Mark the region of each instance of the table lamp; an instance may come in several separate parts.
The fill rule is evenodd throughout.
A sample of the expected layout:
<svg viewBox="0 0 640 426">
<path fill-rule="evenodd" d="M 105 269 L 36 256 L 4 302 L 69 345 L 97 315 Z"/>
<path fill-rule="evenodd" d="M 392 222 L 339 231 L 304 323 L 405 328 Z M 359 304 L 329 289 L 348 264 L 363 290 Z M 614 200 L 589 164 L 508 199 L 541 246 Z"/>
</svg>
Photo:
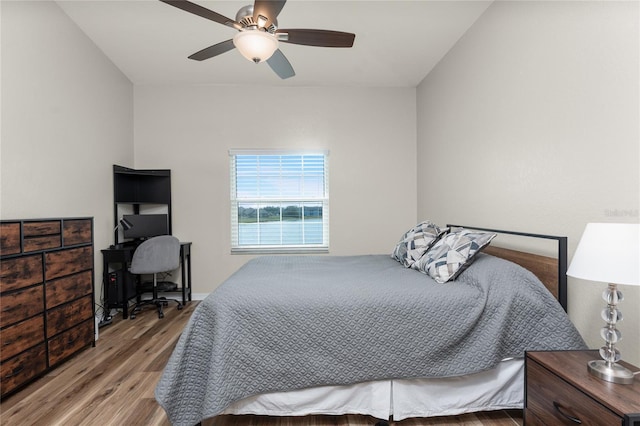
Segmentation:
<svg viewBox="0 0 640 426">
<path fill-rule="evenodd" d="M 608 282 L 608 288 L 602 293 L 607 305 L 602 311 L 601 315 L 606 324 L 601 330 L 601 336 L 607 343 L 598 350 L 603 360 L 593 360 L 588 362 L 588 369 L 591 374 L 609 382 L 627 384 L 631 384 L 634 379 L 634 375 L 631 371 L 617 363 L 621 358 L 620 351 L 614 346 L 621 338 L 621 333 L 616 328 L 616 323 L 622 319 L 622 314 L 617 308 L 617 303 L 623 300 L 622 292 L 618 290 L 617 285 L 622 284 L 640 286 L 640 224 L 602 223 L 589 223 L 586 227 L 572 260 L 566 275 L 576 278 L 593 281 Z"/>
<path fill-rule="evenodd" d="M 133 226 L 133 224 L 123 217 L 120 221 L 120 225 L 121 224 L 123 229 L 126 230 L 130 230 Z"/>
</svg>

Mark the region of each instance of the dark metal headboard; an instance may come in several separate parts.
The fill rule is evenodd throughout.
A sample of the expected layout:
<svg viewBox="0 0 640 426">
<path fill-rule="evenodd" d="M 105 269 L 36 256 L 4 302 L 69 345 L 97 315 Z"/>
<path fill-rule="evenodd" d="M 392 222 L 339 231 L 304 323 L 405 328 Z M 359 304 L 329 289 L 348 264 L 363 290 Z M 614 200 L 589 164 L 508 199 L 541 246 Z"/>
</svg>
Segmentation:
<svg viewBox="0 0 640 426">
<path fill-rule="evenodd" d="M 567 237 L 539 234 L 500 230 L 494 229 L 471 226 L 447 224 L 447 227 L 458 227 L 488 232 L 541 239 L 554 240 L 558 242 L 557 271 L 558 276 L 557 299 L 566 312 L 567 310 L 567 277 L 566 273 L 568 265 L 568 258 Z M 505 249 L 515 253 L 515 250 Z M 516 252 L 520 254 L 525 252 Z"/>
</svg>

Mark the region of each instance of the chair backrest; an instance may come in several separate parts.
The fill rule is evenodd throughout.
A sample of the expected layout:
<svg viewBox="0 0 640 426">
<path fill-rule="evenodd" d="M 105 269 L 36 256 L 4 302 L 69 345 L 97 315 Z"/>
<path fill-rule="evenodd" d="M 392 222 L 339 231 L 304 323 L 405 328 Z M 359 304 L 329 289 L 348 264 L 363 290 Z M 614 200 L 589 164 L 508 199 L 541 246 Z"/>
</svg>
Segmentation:
<svg viewBox="0 0 640 426">
<path fill-rule="evenodd" d="M 163 235 L 150 238 L 139 245 L 134 252 L 131 263 L 130 272 L 136 274 L 150 274 L 175 270 L 180 266 L 180 242 L 176 237 L 169 235 Z"/>
</svg>

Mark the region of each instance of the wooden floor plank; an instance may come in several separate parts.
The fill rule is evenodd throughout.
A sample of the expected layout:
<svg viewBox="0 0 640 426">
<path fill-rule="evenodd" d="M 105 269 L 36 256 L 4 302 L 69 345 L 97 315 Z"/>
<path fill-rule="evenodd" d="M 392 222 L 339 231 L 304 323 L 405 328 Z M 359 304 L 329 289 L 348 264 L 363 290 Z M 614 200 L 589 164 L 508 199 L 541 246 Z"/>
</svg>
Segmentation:
<svg viewBox="0 0 640 426">
<path fill-rule="evenodd" d="M 95 348 L 89 348 L 22 390 L 0 402 L 0 424 L 8 426 L 19 425 L 139 425 L 170 426 L 168 419 L 154 397 L 155 386 L 180 334 L 197 303 L 192 302 L 179 312 L 173 305 L 165 309 L 165 319 L 158 319 L 153 309 L 146 309 L 133 320 L 116 317 L 111 325 L 102 328 Z M 356 415 L 334 416 L 279 417 L 257 416 L 231 416 L 227 415 L 205 420 L 202 426 L 373 426 L 379 421 L 373 417 Z M 521 410 L 472 414 L 426 419 L 409 419 L 398 422 L 391 422 L 391 426 L 426 426 L 463 425 L 506 426 L 523 425 Z"/>
</svg>

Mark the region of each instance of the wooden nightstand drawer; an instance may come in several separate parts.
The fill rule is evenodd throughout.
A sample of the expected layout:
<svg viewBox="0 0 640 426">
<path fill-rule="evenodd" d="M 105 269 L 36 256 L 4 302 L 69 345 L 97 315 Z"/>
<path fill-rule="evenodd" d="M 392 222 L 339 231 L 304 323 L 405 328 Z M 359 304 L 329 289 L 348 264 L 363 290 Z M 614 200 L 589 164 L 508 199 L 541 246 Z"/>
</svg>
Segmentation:
<svg viewBox="0 0 640 426">
<path fill-rule="evenodd" d="M 525 402 L 524 419 L 526 425 L 574 425 L 579 423 L 583 425 L 605 425 L 640 426 L 640 376 L 630 384 L 618 384 L 605 381 L 589 373 L 586 363 L 599 358 L 598 351 L 592 350 L 581 351 L 535 351 L 526 353 L 525 374 Z M 621 360 L 620 365 L 637 372 L 639 368 Z"/>
<path fill-rule="evenodd" d="M 530 410 L 526 408 L 524 410 L 524 414 L 525 422 L 526 426 L 546 426 L 538 417 L 534 415 L 533 411 Z"/>
<path fill-rule="evenodd" d="M 622 418 L 617 415 L 590 397 L 580 391 L 535 362 L 530 362 L 527 366 L 527 409 L 537 417 L 545 424 L 553 425 L 574 424 L 607 426 L 622 425 Z"/>
</svg>

